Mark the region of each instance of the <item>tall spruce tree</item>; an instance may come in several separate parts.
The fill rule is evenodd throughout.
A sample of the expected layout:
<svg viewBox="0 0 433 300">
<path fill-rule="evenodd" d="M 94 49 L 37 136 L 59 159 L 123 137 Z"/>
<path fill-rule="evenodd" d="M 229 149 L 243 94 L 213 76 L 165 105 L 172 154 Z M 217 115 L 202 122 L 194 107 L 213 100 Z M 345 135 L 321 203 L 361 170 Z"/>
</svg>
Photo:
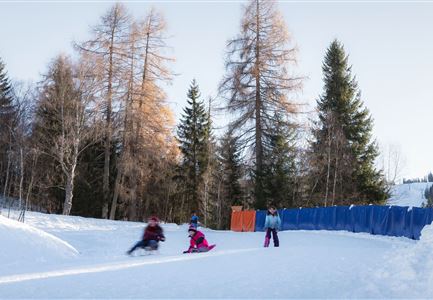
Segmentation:
<svg viewBox="0 0 433 300">
<path fill-rule="evenodd" d="M 10 181 L 11 165 L 11 149 L 14 137 L 12 133 L 13 127 L 16 117 L 16 108 L 14 105 L 13 93 L 11 84 L 6 72 L 4 63 L 0 60 L 0 174 L 1 194 L 5 196 Z"/>
<path fill-rule="evenodd" d="M 12 86 L 6 72 L 4 64 L 0 58 L 0 130 L 6 131 L 8 127 L 12 122 L 15 117 L 16 113 L 16 109 L 13 102 L 13 95 Z"/>
<path fill-rule="evenodd" d="M 229 130 L 223 137 L 221 141 L 220 150 L 219 156 L 223 171 L 222 173 L 223 177 L 222 183 L 223 187 L 226 192 L 224 196 L 229 200 L 229 205 L 242 205 L 242 193 L 240 185 L 241 174 L 241 156 L 239 139 L 232 134 Z"/>
<path fill-rule="evenodd" d="M 220 172 L 219 172 L 218 177 L 219 181 L 217 191 L 217 199 L 216 203 L 217 213 L 217 228 L 222 229 L 229 228 L 230 222 L 229 218 L 232 205 L 243 205 L 242 200 L 243 195 L 240 183 L 242 175 L 242 165 L 239 139 L 233 135 L 229 129 L 221 139 L 218 151 L 218 156 Z"/>
<path fill-rule="evenodd" d="M 185 109 L 178 130 L 178 136 L 180 144 L 180 148 L 183 158 L 181 165 L 181 177 L 184 184 L 184 189 L 183 194 L 186 198 L 187 209 L 198 211 L 203 210 L 203 204 L 199 198 L 199 189 L 203 179 L 203 175 L 208 167 L 209 151 L 209 119 L 203 101 L 200 100 L 200 93 L 199 88 L 195 80 L 193 80 L 187 95 L 188 99 L 188 105 Z"/>
<path fill-rule="evenodd" d="M 381 172 L 375 169 L 374 162 L 378 154 L 377 144 L 371 140 L 371 133 L 373 125 L 373 121 L 368 110 L 363 105 L 357 83 L 351 71 L 351 67 L 348 63 L 348 57 L 345 53 L 343 46 L 339 41 L 334 40 L 327 50 L 323 65 L 324 91 L 317 101 L 317 108 L 319 112 L 319 118 L 314 131 L 314 140 L 312 144 L 312 183 L 313 194 L 325 205 L 332 204 L 350 204 L 345 202 L 358 203 L 381 203 L 387 196 L 387 192 Z"/>
<path fill-rule="evenodd" d="M 268 135 L 269 144 L 265 149 L 266 157 L 264 169 L 265 192 L 268 201 L 279 207 L 292 207 L 294 199 L 293 198 L 295 186 L 296 168 L 295 160 L 296 156 L 295 142 L 296 134 L 295 129 L 292 125 L 276 113 L 275 119 L 277 120 L 273 129 Z"/>
<path fill-rule="evenodd" d="M 212 106 L 212 99 L 209 97 L 207 119 L 205 130 L 205 137 L 204 142 L 207 147 L 204 159 L 204 163 L 206 163 L 202 177 L 202 183 L 200 186 L 200 191 L 199 196 L 202 203 L 201 213 L 203 214 L 203 222 L 206 226 L 214 228 L 218 225 L 218 188 L 220 163 L 217 156 L 217 144 L 212 129 L 212 120 L 211 116 Z"/>
</svg>

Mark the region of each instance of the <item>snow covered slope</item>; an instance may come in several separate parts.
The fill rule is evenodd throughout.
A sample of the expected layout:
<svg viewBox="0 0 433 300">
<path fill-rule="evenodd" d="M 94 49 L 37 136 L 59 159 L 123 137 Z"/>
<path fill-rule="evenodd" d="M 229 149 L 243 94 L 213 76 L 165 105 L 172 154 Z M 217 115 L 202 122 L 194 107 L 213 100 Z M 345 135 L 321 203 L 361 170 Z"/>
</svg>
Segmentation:
<svg viewBox="0 0 433 300">
<path fill-rule="evenodd" d="M 22 223 L 0 216 L 0 258 L 2 269 L 8 269 L 11 271 L 17 268 L 31 264 L 37 265 L 44 264 L 48 261 L 51 262 L 57 262 L 76 257 L 79 252 L 66 242 L 54 236 L 43 231 Z"/>
<path fill-rule="evenodd" d="M 382 264 L 370 272 L 364 272 L 362 281 L 362 285 L 356 288 L 352 296 L 363 298 L 368 294 L 368 298 L 383 298 L 385 294 L 387 298 L 415 298 L 432 299 L 433 295 L 433 260 L 432 256 L 433 250 L 433 226 L 429 225 L 423 228 L 421 240 L 414 244 L 406 247 L 397 247 L 387 253 Z M 378 282 L 385 282 L 386 284 L 378 284 Z"/>
<path fill-rule="evenodd" d="M 78 250 L 79 254 L 71 258 L 43 265 L 13 256 L 14 251 L 13 234 L 4 237 L 2 230 L 0 237 L 2 250 L 9 254 L 0 256 L 0 264 L 14 262 L 13 269 L 0 267 L 0 298 L 36 298 L 43 299 L 66 298 L 173 298 L 177 299 L 238 298 L 248 299 L 271 298 L 358 298 L 420 297 L 433 298 L 433 258 L 426 254 L 433 252 L 433 231 L 429 226 L 424 230 L 420 242 L 404 238 L 375 236 L 345 232 L 309 231 L 280 231 L 281 248 L 263 248 L 263 233 L 238 233 L 227 231 L 204 230 L 209 242 L 218 244 L 215 249 L 206 254 L 180 254 L 188 247 L 187 225 L 163 224 L 167 241 L 161 245 L 160 253 L 156 255 L 131 257 L 124 255 L 125 251 L 140 237 L 145 223 L 121 222 L 29 213 L 28 224 L 51 234 L 68 243 Z M 23 247 L 26 255 L 51 256 L 51 248 L 33 255 L 32 247 Z M 51 240 L 51 235 L 39 235 L 40 240 Z M 10 232 L 18 232 L 22 229 L 9 226 Z"/>
<path fill-rule="evenodd" d="M 402 184 L 396 185 L 391 188 L 391 197 L 386 204 L 391 205 L 404 206 L 421 207 L 426 200 L 424 196 L 425 189 L 430 187 L 433 183 L 431 181 L 426 183 L 418 183 Z"/>
</svg>

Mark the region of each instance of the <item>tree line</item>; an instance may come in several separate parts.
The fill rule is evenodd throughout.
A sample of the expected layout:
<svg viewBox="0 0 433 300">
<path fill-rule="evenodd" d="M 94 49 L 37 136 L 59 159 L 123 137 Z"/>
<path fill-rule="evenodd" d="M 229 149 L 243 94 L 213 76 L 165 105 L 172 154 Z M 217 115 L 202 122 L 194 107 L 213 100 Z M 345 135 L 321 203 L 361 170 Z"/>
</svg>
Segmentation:
<svg viewBox="0 0 433 300">
<path fill-rule="evenodd" d="M 56 56 L 48 66 L 41 82 L 28 86 L 9 80 L 4 63 L 0 62 L 0 185 L 3 199 L 19 198 L 19 208 L 93 217 L 140 221 L 156 213 L 165 221 L 178 223 L 187 221 L 191 211 L 197 211 L 205 225 L 215 228 L 229 227 L 231 205 L 241 205 L 246 208 L 261 209 L 272 203 L 280 208 L 381 203 L 388 197 L 387 183 L 381 171 L 374 167 L 379 148 L 372 138 L 373 118 L 363 103 L 360 91 L 342 43 L 334 39 L 326 51 L 322 67 L 324 84 L 322 93 L 317 97 L 316 117 L 306 126 L 297 120 L 304 107 L 295 100 L 302 87 L 303 77 L 293 74 L 298 53 L 275 1 L 251 0 L 244 6 L 239 33 L 226 43 L 225 73 L 219 83 L 218 99 L 206 101 L 201 94 L 198 79 L 192 80 L 190 87 L 185 87 L 187 103 L 177 127 L 163 87 L 174 79 L 172 67 L 173 57 L 169 56 L 166 23 L 162 14 L 151 8 L 143 19 L 134 19 L 122 4 L 113 5 L 92 29 L 90 40 L 74 42 L 76 60 L 64 55 Z M 225 113 L 229 122 L 222 134 L 217 135 L 213 125 L 213 105 Z"/>
<path fill-rule="evenodd" d="M 433 182 L 433 173 L 430 172 L 430 173 L 422 178 L 415 178 L 409 179 L 403 178 L 403 184 L 418 183 L 429 182 Z"/>
</svg>

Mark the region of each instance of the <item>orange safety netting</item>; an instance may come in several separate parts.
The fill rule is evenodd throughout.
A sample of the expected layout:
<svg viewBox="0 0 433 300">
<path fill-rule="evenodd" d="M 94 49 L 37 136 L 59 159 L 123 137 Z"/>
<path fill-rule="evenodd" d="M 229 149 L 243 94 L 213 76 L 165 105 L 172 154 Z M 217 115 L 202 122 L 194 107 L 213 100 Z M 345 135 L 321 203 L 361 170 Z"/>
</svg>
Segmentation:
<svg viewBox="0 0 433 300">
<path fill-rule="evenodd" d="M 253 232 L 255 231 L 255 227 L 256 211 L 252 210 L 248 211 L 243 211 L 242 218 L 242 228 L 244 232 Z"/>
<path fill-rule="evenodd" d="M 245 232 L 248 231 L 252 232 L 255 231 L 255 219 L 256 213 L 253 209 L 249 211 L 232 211 L 231 220 L 231 230 L 240 232 L 243 231 Z"/>
<path fill-rule="evenodd" d="M 237 231 L 241 232 L 242 230 L 242 211 L 232 211 L 231 220 L 231 230 L 233 231 Z"/>
</svg>

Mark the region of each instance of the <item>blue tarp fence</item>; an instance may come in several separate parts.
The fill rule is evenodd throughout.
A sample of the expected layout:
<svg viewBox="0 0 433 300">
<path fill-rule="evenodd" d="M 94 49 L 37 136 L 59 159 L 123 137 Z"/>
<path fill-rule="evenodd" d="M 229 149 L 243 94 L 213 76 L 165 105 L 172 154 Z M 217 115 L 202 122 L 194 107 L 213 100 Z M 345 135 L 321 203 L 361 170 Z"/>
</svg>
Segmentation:
<svg viewBox="0 0 433 300">
<path fill-rule="evenodd" d="M 311 208 L 283 209 L 278 211 L 282 222 L 281 230 L 342 230 L 354 232 L 365 232 L 375 235 L 402 236 L 414 239 L 419 239 L 421 235 L 421 231 L 425 225 L 431 224 L 433 219 L 433 208 L 426 208 L 391 206 L 378 206 L 370 205 L 368 206 L 340 206 Z M 264 224 L 266 215 L 266 211 L 256 211 L 256 218 L 255 231 L 264 231 Z"/>
</svg>

